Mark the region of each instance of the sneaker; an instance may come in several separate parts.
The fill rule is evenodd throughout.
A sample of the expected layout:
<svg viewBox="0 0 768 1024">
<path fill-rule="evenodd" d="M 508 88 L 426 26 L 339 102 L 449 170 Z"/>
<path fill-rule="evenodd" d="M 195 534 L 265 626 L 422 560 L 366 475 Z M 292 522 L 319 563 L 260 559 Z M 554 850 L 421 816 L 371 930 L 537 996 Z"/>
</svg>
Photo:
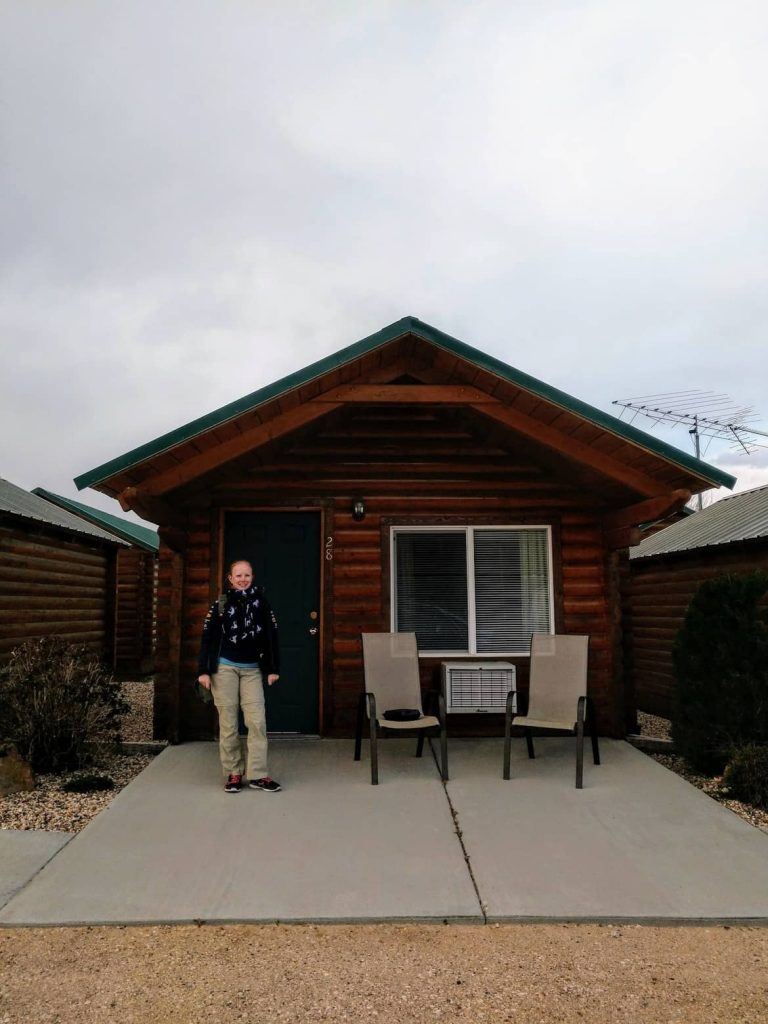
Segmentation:
<svg viewBox="0 0 768 1024">
<path fill-rule="evenodd" d="M 249 787 L 261 791 L 273 793 L 281 791 L 281 786 L 273 779 L 267 776 L 259 779 L 249 781 Z"/>
<path fill-rule="evenodd" d="M 226 792 L 231 793 L 235 793 L 240 792 L 242 785 L 242 776 L 238 774 L 230 774 L 224 787 Z"/>
</svg>

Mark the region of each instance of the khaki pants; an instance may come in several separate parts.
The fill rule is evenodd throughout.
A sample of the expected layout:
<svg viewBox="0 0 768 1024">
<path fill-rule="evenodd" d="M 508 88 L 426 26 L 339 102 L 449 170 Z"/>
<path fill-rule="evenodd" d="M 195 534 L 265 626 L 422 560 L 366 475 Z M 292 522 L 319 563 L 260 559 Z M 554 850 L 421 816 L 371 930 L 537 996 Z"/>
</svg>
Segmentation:
<svg viewBox="0 0 768 1024">
<path fill-rule="evenodd" d="M 225 774 L 243 775 L 243 756 L 239 733 L 239 708 L 242 707 L 245 723 L 248 730 L 247 779 L 258 779 L 267 776 L 267 742 L 264 695 L 261 669 L 247 669 L 221 664 L 217 673 L 212 676 L 212 694 L 219 718 L 219 728 L 220 760 Z"/>
</svg>

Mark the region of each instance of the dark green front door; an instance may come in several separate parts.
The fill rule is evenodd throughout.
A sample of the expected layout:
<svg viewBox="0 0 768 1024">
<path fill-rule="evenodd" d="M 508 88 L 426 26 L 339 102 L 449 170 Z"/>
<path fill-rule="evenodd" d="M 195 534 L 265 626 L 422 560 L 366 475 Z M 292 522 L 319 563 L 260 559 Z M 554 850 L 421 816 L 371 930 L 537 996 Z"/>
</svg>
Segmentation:
<svg viewBox="0 0 768 1024">
<path fill-rule="evenodd" d="M 281 660 L 280 680 L 272 687 L 265 686 L 268 730 L 274 732 L 293 732 L 314 734 L 318 732 L 319 598 L 320 523 L 318 512 L 231 512 L 226 515 L 225 534 L 225 564 L 240 558 L 250 561 L 254 571 L 254 582 L 264 587 L 266 596 L 277 617 Z"/>
</svg>

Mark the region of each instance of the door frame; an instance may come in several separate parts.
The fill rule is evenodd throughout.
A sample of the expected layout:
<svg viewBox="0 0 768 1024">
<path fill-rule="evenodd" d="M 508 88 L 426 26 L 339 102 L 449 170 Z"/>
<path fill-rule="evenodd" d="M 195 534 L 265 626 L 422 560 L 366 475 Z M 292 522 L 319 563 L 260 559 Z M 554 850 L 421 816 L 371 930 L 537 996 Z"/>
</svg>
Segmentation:
<svg viewBox="0 0 768 1024">
<path fill-rule="evenodd" d="M 331 635 L 326 626 L 332 612 L 331 573 L 325 571 L 325 562 L 333 559 L 333 538 L 332 529 L 333 509 L 332 502 L 321 501 L 311 504 L 274 503 L 270 504 L 227 504 L 213 508 L 211 516 L 211 539 L 210 602 L 214 602 L 220 592 L 219 581 L 223 581 L 224 560 L 225 524 L 227 512 L 297 513 L 306 512 L 319 514 L 319 529 L 320 545 L 316 555 L 319 565 L 319 584 L 318 609 L 320 613 L 318 663 L 318 734 L 323 736 L 326 722 L 331 719 L 332 709 L 329 704 L 331 697 L 326 681 L 331 678 L 326 637 Z M 330 559 L 324 553 L 330 549 Z M 329 549 L 326 541 L 330 538 Z"/>
</svg>

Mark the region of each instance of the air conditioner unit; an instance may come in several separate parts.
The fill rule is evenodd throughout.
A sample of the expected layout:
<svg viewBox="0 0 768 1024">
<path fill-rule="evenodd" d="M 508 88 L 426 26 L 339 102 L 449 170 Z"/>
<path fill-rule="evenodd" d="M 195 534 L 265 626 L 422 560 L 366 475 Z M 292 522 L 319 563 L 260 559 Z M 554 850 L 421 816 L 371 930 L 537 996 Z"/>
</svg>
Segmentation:
<svg viewBox="0 0 768 1024">
<path fill-rule="evenodd" d="M 505 713 L 508 692 L 516 690 L 516 666 L 508 662 L 442 662 L 442 677 L 447 713 Z M 515 695 L 513 709 L 517 711 L 517 699 Z"/>
</svg>

